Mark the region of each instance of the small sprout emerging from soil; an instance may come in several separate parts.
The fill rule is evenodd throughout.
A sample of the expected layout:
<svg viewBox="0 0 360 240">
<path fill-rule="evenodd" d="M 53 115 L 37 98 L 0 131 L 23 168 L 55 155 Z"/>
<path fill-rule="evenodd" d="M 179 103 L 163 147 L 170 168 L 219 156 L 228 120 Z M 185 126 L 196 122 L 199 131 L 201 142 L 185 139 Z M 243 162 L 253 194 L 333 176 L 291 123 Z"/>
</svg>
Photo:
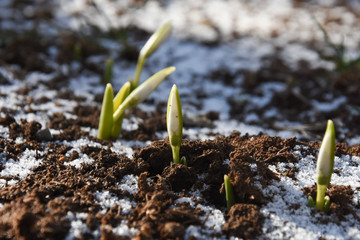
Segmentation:
<svg viewBox="0 0 360 240">
<path fill-rule="evenodd" d="M 229 212 L 231 208 L 235 203 L 235 199 L 234 194 L 233 187 L 228 176 L 226 175 L 224 175 L 224 181 L 225 191 L 227 207 L 227 211 Z"/>
<path fill-rule="evenodd" d="M 310 196 L 308 196 L 308 207 L 313 208 L 315 207 L 315 203 L 312 197 Z"/>
<path fill-rule="evenodd" d="M 328 214 L 330 209 L 330 198 L 331 197 L 327 196 L 325 198 L 324 208 L 323 211 Z"/>
<path fill-rule="evenodd" d="M 166 22 L 156 30 L 156 31 L 149 39 L 141 50 L 139 55 L 134 79 L 131 80 L 132 90 L 134 90 L 138 85 L 142 69 L 148 57 L 164 42 L 170 33 L 171 29 L 171 21 L 167 21 L 169 22 Z"/>
<path fill-rule="evenodd" d="M 131 86 L 130 82 L 126 82 L 119 91 L 115 97 L 113 101 L 113 114 L 121 104 L 126 99 L 130 92 Z M 119 118 L 118 120 L 113 123 L 112 133 L 112 137 L 116 138 L 117 137 L 118 137 L 122 129 L 122 124 L 125 113 L 125 111 Z"/>
<path fill-rule="evenodd" d="M 182 140 L 182 132 L 183 124 L 181 104 L 180 97 L 178 90 L 175 84 L 174 84 L 171 90 L 168 101 L 167 114 L 166 120 L 167 124 L 167 130 L 168 132 L 170 145 L 172 150 L 173 158 L 173 163 L 175 164 L 179 164 L 180 162 L 180 148 Z"/>
<path fill-rule="evenodd" d="M 168 67 L 158 72 L 151 77 L 131 92 L 119 106 L 113 115 L 113 122 L 118 122 L 125 112 L 125 110 L 129 109 L 135 106 L 145 100 L 158 86 L 165 78 L 173 72 L 175 71 L 175 67 Z"/>
<path fill-rule="evenodd" d="M 113 122 L 113 117 L 112 119 L 113 111 L 113 90 L 112 86 L 109 82 L 106 86 L 103 99 L 98 129 L 98 138 L 104 140 L 106 140 L 110 138 L 112 132 Z"/>
<path fill-rule="evenodd" d="M 106 62 L 105 64 L 104 77 L 104 82 L 105 84 L 110 83 L 111 83 L 112 75 L 112 69 L 114 61 L 114 59 L 113 58 L 109 58 Z"/>
<path fill-rule="evenodd" d="M 335 130 L 333 122 L 334 121 L 328 120 L 327 124 L 327 128 L 322 142 L 317 161 L 317 191 L 316 204 L 316 208 L 320 210 L 324 210 L 325 196 L 326 190 L 331 180 L 331 176 L 333 172 L 334 165 L 335 145 Z"/>
<path fill-rule="evenodd" d="M 181 156 L 180 163 L 181 164 L 187 166 L 187 161 L 185 156 L 183 156 L 182 158 Z"/>
</svg>

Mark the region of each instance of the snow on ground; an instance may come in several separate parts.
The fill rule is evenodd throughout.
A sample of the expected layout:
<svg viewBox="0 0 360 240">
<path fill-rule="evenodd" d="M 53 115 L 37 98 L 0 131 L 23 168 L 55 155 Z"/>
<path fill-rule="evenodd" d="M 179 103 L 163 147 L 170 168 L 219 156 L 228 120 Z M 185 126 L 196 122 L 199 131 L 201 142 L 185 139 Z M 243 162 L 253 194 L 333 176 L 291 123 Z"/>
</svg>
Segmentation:
<svg viewBox="0 0 360 240">
<path fill-rule="evenodd" d="M 331 215 L 327 216 L 318 212 L 314 218 L 311 214 L 311 210 L 307 205 L 307 200 L 302 191 L 302 187 L 311 187 L 316 181 L 316 165 L 315 156 L 309 155 L 303 156 L 300 150 L 306 146 L 296 146 L 293 152 L 298 159 L 298 163 L 280 163 L 273 165 L 271 170 L 280 174 L 281 182 L 273 181 L 272 185 L 263 189 L 263 193 L 267 196 L 272 196 L 274 200 L 261 208 L 261 213 L 267 217 L 263 226 L 264 236 L 273 239 L 318 239 L 322 238 L 331 239 L 359 239 L 360 235 L 360 229 L 358 228 L 360 221 L 352 215 L 346 215 L 347 222 L 342 222 L 341 226 L 332 221 L 325 223 L 327 221 L 319 221 L 319 218 L 334 219 L 336 216 Z M 355 205 L 360 197 L 360 193 L 356 189 L 360 187 L 360 180 L 359 182 L 360 171 L 358 167 L 349 165 L 350 160 L 353 162 L 359 162 L 359 157 L 354 157 L 348 156 L 335 157 L 335 165 L 334 170 L 341 170 L 341 176 L 335 173 L 332 176 L 331 185 L 350 185 L 355 192 L 353 201 Z M 283 175 L 290 167 L 294 167 L 300 171 L 296 173 L 296 181 Z M 284 205 L 289 206 L 298 206 L 293 208 L 284 207 Z M 359 209 L 355 212 L 359 217 L 360 211 Z M 260 182 L 257 186 L 262 189 Z"/>
<path fill-rule="evenodd" d="M 140 28 L 151 32 L 167 19 L 172 19 L 174 29 L 172 37 L 156 52 L 147 63 L 141 77 L 141 82 L 155 72 L 172 64 L 178 69 L 149 97 L 157 103 L 166 100 L 173 83 L 177 84 L 181 96 L 184 114 L 195 116 L 214 111 L 220 112 L 220 120 L 215 122 L 215 129 L 199 128 L 185 128 L 184 133 L 191 139 L 208 139 L 211 132 L 227 135 L 236 129 L 242 133 L 256 134 L 262 132 L 283 137 L 291 137 L 297 134 L 291 131 L 276 131 L 246 124 L 260 117 L 255 113 L 247 116 L 245 123 L 229 118 L 228 97 L 241 95 L 241 89 L 223 85 L 215 81 L 205 81 L 198 76 L 205 76 L 212 71 L 224 68 L 231 73 L 241 69 L 257 71 L 262 65 L 262 58 L 273 54 L 278 46 L 283 46 L 280 55 L 292 69 L 296 69 L 300 60 L 308 60 L 315 67 L 333 68 L 334 66 L 319 59 L 318 54 L 297 43 L 287 44 L 293 41 L 303 42 L 323 39 L 323 35 L 314 22 L 313 16 L 320 22 L 324 22 L 330 18 L 339 19 L 331 24 L 331 36 L 335 42 L 340 42 L 342 36 L 346 36 L 347 57 L 352 58 L 358 55 L 357 45 L 360 40 L 360 31 L 352 31 L 360 27 L 353 12 L 347 11 L 345 7 L 332 7 L 331 1 L 317 1 L 319 5 L 306 3 L 307 8 L 296 8 L 295 3 L 289 0 L 266 0 L 253 2 L 232 0 L 195 1 L 191 0 L 175 1 L 146 1 L 145 7 L 137 8 L 131 0 L 108 1 L 94 0 L 100 11 L 89 6 L 85 0 L 56 0 L 60 10 L 56 12 L 56 22 L 77 30 L 90 23 L 104 28 L 135 25 Z M 274 172 L 281 171 L 287 167 L 296 167 L 300 170 L 297 174 L 298 183 L 287 177 L 281 177 L 281 181 L 263 190 L 266 195 L 274 197 L 274 201 L 262 208 L 262 214 L 269 217 L 264 226 L 264 237 L 272 239 L 302 238 L 353 239 L 360 238 L 359 221 L 351 218 L 346 225 L 323 224 L 316 222 L 316 218 L 312 218 L 301 188 L 311 186 L 314 182 L 315 171 L 314 156 L 303 156 L 295 149 L 294 154 L 299 158 L 299 162 L 295 164 L 280 163 L 272 168 Z M 15 117 L 18 122 L 23 118 L 40 122 L 44 128 L 49 121 L 47 113 L 63 112 L 67 118 L 73 118 L 72 109 L 78 103 L 68 100 L 56 100 L 61 104 L 48 103 L 30 106 L 39 114 L 29 113 L 17 106 L 27 101 L 14 92 L 28 84 L 37 85 L 42 81 L 48 81 L 53 75 L 34 72 L 27 75 L 25 81 L 16 80 L 7 69 L 0 67 L 0 73 L 10 81 L 10 85 L 1 86 L 1 90 L 8 93 L 6 97 L 0 96 L 0 106 L 20 111 Z M 21 179 L 25 178 L 33 168 L 41 164 L 34 151 L 26 150 L 17 162 L 10 160 L 5 162 L 5 155 L 0 152 L 0 162 L 4 164 L 4 169 L 0 172 L 0 176 L 17 176 Z M 70 80 L 70 86 L 76 95 L 85 97 L 85 103 L 92 106 L 94 94 L 102 92 L 103 88 L 97 76 L 89 76 L 85 73 Z M 339 185 L 351 185 L 353 189 L 360 187 L 359 170 L 348 164 L 350 159 L 360 164 L 360 158 L 343 156 L 335 160 L 335 168 L 341 170 L 343 176 L 333 175 L 332 184 Z M 287 86 L 279 83 L 268 83 L 257 87 L 261 94 L 257 97 L 245 94 L 241 96 L 249 101 L 247 108 L 254 109 L 267 105 L 271 98 L 272 91 L 281 91 Z M 191 199 L 178 199 L 177 202 L 190 201 L 190 205 L 200 208 L 209 216 L 203 226 L 220 231 L 224 221 L 224 214 L 211 206 L 196 205 Z M 126 214 L 134 204 L 126 199 L 118 199 L 106 191 L 96 193 L 97 200 L 105 211 L 115 204 L 122 205 L 122 214 Z M 71 229 L 67 239 L 73 239 L 79 236 L 81 232 L 90 232 L 85 223 L 86 214 L 68 212 L 68 218 L 71 222 Z M 118 89 L 134 73 L 135 65 L 129 66 L 120 61 L 116 61 L 114 75 L 114 89 Z M 12 0 L 0 1 L 0 14 L 4 19 L 1 27 L 5 29 L 18 29 L 31 28 L 32 23 L 17 26 L 16 21 L 10 20 L 12 13 L 6 10 Z M 120 139 L 114 142 L 111 150 L 119 154 L 125 154 L 131 158 L 134 146 L 143 146 L 149 143 L 124 141 Z M 340 107 L 347 99 L 343 97 L 326 103 L 311 101 L 317 110 L 325 112 Z M 136 177 L 127 175 L 118 187 L 131 193 L 137 192 Z M 36 99 L 43 97 L 53 98 L 55 93 L 40 85 L 29 93 Z M 128 228 L 125 221 L 112 231 L 120 236 L 134 236 L 137 230 Z M 206 231 L 195 226 L 190 226 L 186 231 L 186 235 L 206 239 Z M 67 153 L 85 146 L 98 144 L 87 140 L 80 140 L 64 143 L 74 147 Z M 84 154 L 77 159 L 67 163 L 78 168 L 83 163 L 90 163 L 94 161 Z M 137 119 L 124 119 L 124 129 L 131 130 L 137 127 Z M 210 43 L 221 39 L 222 44 L 215 48 L 191 41 L 191 38 Z M 102 45 L 111 49 L 121 49 L 120 44 L 112 41 L 103 41 Z M 75 62 L 70 66 L 57 66 L 66 74 L 78 68 Z M 209 97 L 199 100 L 194 98 L 194 92 L 205 91 Z M 354 11 L 360 12 L 360 4 L 356 1 L 348 1 Z M 283 209 L 283 205 L 300 204 L 299 208 L 291 211 Z M 138 106 L 145 111 L 153 111 L 155 104 L 151 106 L 145 103 Z M 8 130 L 0 125 L 0 136 L 8 138 Z M 0 181 L 0 187 L 17 182 L 16 180 Z M 268 109 L 267 116 L 274 116 L 278 115 L 275 109 Z M 360 201 L 360 192 L 356 189 L 353 201 Z M 40 24 L 44 32 L 50 33 L 55 30 Z M 102 65 L 103 57 L 88 60 Z M 192 101 L 200 101 L 200 109 L 193 105 Z M 358 136 L 348 142 L 354 144 L 359 142 Z M 95 237 L 99 237 L 100 232 L 97 230 L 91 233 Z M 92 137 L 96 135 L 96 130 L 90 129 Z M 77 18 L 74 13 L 80 13 L 84 18 Z M 239 83 L 244 80 L 239 77 L 234 83 Z M 232 41 L 233 35 L 242 37 Z M 138 46 L 142 46 L 144 42 L 134 42 Z M 123 9 L 131 9 L 118 15 Z M 49 49 L 54 53 L 58 49 Z M 32 9 L 26 9 L 30 14 Z"/>
</svg>

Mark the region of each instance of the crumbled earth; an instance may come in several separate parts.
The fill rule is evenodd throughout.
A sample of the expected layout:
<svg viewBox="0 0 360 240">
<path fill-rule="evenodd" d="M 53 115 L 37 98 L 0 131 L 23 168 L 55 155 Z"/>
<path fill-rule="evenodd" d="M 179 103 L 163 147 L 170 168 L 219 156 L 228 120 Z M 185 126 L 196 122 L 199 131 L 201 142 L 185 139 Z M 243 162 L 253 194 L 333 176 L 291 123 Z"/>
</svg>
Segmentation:
<svg viewBox="0 0 360 240">
<path fill-rule="evenodd" d="M 104 239 L 110 239 L 114 237 L 112 232 L 106 231 L 107 225 L 115 227 L 123 220 L 127 220 L 129 227 L 139 228 L 134 239 L 162 238 L 183 239 L 187 226 L 203 224 L 202 218 L 204 213 L 185 203 L 171 207 L 179 197 L 189 196 L 189 191 L 199 190 L 204 199 L 196 201 L 213 205 L 225 211 L 225 200 L 223 182 L 223 174 L 228 174 L 234 187 L 236 203 L 227 215 L 223 230 L 226 234 L 246 239 L 253 239 L 261 235 L 264 219 L 260 212 L 261 207 L 269 201 L 255 185 L 256 180 L 265 186 L 273 181 L 279 181 L 279 177 L 269 169 L 268 165 L 277 162 L 297 162 L 298 160 L 291 152 L 295 145 L 304 144 L 294 138 L 284 139 L 265 135 L 251 136 L 241 136 L 237 131 L 227 137 L 219 136 L 214 140 L 200 141 L 183 140 L 180 156 L 186 156 L 188 165 L 171 165 L 171 150 L 167 139 L 155 141 L 149 146 L 136 149 L 132 159 L 112 152 L 109 148 L 89 147 L 81 147 L 81 153 L 85 153 L 95 160 L 96 164 L 82 164 L 79 169 L 64 164 L 79 157 L 79 152 L 74 151 L 69 158 L 64 154 L 73 147 L 63 145 L 53 140 L 44 143 L 36 139 L 29 139 L 20 144 L 14 144 L 11 140 L 1 139 L 1 150 L 9 158 L 16 159 L 27 148 L 38 150 L 48 149 L 37 157 L 45 160 L 43 164 L 33 169 L 32 173 L 24 179 L 13 185 L 6 186 L 0 189 L 0 203 L 5 205 L 0 210 L 0 238 L 27 239 L 30 233 L 34 238 L 49 239 L 60 239 L 65 237 L 70 227 L 70 223 L 66 215 L 68 211 L 87 213 L 86 226 L 90 229 L 102 229 Z M 351 203 L 352 190 L 347 186 L 331 186 L 328 193 L 332 201 L 329 214 L 334 214 L 340 223 L 344 215 L 351 214 L 358 218 L 352 208 L 356 207 Z M 119 214 L 122 205 L 115 205 L 108 211 L 104 213 L 99 212 L 101 206 L 95 201 L 96 197 L 94 192 L 106 190 L 120 198 L 126 197 L 136 202 L 136 207 L 131 209 L 128 215 Z M 138 175 L 138 192 L 134 194 L 118 189 L 116 185 L 120 183 L 123 177 L 129 174 Z M 28 133 L 38 131 L 38 122 L 20 124 L 15 135 L 29 136 Z M 1 124 L 8 126 L 16 124 L 9 115 L 0 119 Z M 316 192 L 315 187 L 304 189 L 304 196 L 309 195 L 315 196 Z M 60 134 L 65 140 L 73 137 L 71 132 L 65 131 Z M 351 148 L 351 152 L 359 152 L 359 146 Z M 251 171 L 250 164 L 256 164 L 256 171 Z M 313 147 L 307 151 L 317 151 Z M 83 138 L 89 137 L 84 133 Z M 89 237 L 82 234 L 82 238 Z M 54 134 L 54 139 L 59 138 Z M 229 159 L 229 164 L 224 163 Z"/>
</svg>

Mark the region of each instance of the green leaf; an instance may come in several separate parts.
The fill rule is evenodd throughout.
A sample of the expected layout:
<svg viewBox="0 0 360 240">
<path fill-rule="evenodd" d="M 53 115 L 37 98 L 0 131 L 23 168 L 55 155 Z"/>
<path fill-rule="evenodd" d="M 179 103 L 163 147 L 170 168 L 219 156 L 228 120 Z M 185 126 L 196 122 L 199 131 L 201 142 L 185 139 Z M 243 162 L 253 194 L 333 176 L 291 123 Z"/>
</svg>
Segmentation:
<svg viewBox="0 0 360 240">
<path fill-rule="evenodd" d="M 182 132 L 183 126 L 182 113 L 180 97 L 178 90 L 175 84 L 174 84 L 171 90 L 168 101 L 167 114 L 167 120 L 166 118 L 167 125 L 167 129 L 169 137 L 169 141 L 172 149 L 173 155 L 173 163 L 178 164 L 180 160 L 179 158 L 181 142 L 182 140 Z"/>
<path fill-rule="evenodd" d="M 228 176 L 226 175 L 224 175 L 224 182 L 226 198 L 227 206 L 227 211 L 230 211 L 231 207 L 235 204 L 235 198 L 234 194 L 233 187 Z"/>
<path fill-rule="evenodd" d="M 112 86 L 109 82 L 106 86 L 103 99 L 102 105 L 99 122 L 98 133 L 98 138 L 100 139 L 107 140 L 110 138 L 112 130 L 113 123 L 113 119 L 112 114 L 113 116 L 113 90 Z"/>
<path fill-rule="evenodd" d="M 140 52 L 136 68 L 135 75 L 134 79 L 131 81 L 132 89 L 133 90 L 137 87 L 143 66 L 150 55 L 163 43 L 170 33 L 171 29 L 171 21 L 167 21 L 156 30 L 148 40 L 143 47 Z"/>
<path fill-rule="evenodd" d="M 168 67 L 158 72 L 151 77 L 130 93 L 120 105 L 115 112 L 114 111 L 113 118 L 114 122 L 118 121 L 118 120 L 126 110 L 135 106 L 146 99 L 158 86 L 168 75 L 175 71 L 175 67 Z"/>
</svg>

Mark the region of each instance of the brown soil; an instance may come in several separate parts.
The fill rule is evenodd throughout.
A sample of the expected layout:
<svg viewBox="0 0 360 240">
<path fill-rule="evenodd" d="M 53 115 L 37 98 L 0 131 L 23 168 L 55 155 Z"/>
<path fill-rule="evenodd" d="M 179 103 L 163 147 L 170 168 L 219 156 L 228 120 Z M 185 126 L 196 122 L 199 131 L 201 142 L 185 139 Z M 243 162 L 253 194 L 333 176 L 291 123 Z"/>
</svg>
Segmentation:
<svg viewBox="0 0 360 240">
<path fill-rule="evenodd" d="M 200 141 L 183 141 L 180 155 L 186 157 L 188 166 L 178 165 L 171 165 L 171 150 L 167 139 L 155 141 L 150 145 L 135 150 L 133 160 L 121 155 L 117 155 L 107 148 L 83 147 L 80 151 L 95 160 L 96 164 L 84 164 L 78 169 L 63 164 L 79 157 L 79 152 L 73 150 L 70 158 L 64 154 L 73 148 L 57 142 L 47 141 L 43 146 L 37 138 L 32 138 L 40 128 L 39 123 L 34 122 L 18 124 L 10 115 L 0 119 L 0 123 L 11 128 L 15 136 L 25 136 L 26 142 L 15 145 L 11 140 L 1 139 L 0 146 L 8 158 L 16 159 L 26 148 L 38 150 L 48 149 L 45 154 L 39 154 L 38 158 L 44 159 L 43 164 L 33 170 L 33 173 L 17 183 L 0 189 L 0 203 L 5 205 L 0 211 L 0 238 L 28 239 L 29 234 L 35 238 L 48 239 L 56 239 L 63 238 L 69 229 L 69 221 L 66 215 L 67 211 L 89 213 L 85 224 L 91 229 L 102 228 L 104 239 L 113 239 L 112 233 L 106 230 L 106 225 L 116 226 L 124 219 L 128 219 L 128 225 L 139 229 L 135 239 L 159 238 L 180 239 L 184 236 L 186 227 L 193 225 L 203 226 L 204 212 L 185 203 L 171 207 L 179 197 L 191 197 L 192 191 L 200 191 L 203 197 L 200 202 L 211 204 L 224 211 L 226 207 L 223 184 L 223 174 L 228 174 L 234 187 L 237 204 L 233 206 L 228 214 L 223 230 L 230 236 L 252 239 L 260 235 L 264 219 L 260 213 L 261 206 L 269 201 L 254 184 L 255 176 L 265 186 L 280 179 L 269 169 L 267 165 L 279 162 L 296 162 L 297 158 L 289 152 L 298 144 L 303 144 L 294 138 L 284 139 L 265 135 L 253 136 L 241 136 L 237 131 L 227 137 L 219 136 L 214 140 Z M 352 208 L 354 207 L 351 202 L 352 191 L 349 187 L 333 186 L 328 190 L 332 201 L 330 212 L 335 214 L 340 222 L 345 214 L 352 214 L 357 217 Z M 120 215 L 117 204 L 104 214 L 99 213 L 100 206 L 95 200 L 94 192 L 107 190 L 119 198 L 126 197 L 136 202 L 136 207 L 132 209 L 129 215 Z M 127 174 L 138 174 L 138 192 L 133 195 L 116 187 Z M 72 132 L 66 129 L 59 135 L 52 136 L 55 139 L 75 139 Z M 315 187 L 304 190 L 304 197 L 315 194 Z M 296 169 L 290 169 L 289 173 L 294 179 Z M 257 164 L 256 172 L 251 169 L 250 164 Z M 80 130 L 81 137 L 87 137 Z M 77 112 L 87 112 L 85 108 Z M 224 163 L 228 158 L 230 165 Z"/>
</svg>

